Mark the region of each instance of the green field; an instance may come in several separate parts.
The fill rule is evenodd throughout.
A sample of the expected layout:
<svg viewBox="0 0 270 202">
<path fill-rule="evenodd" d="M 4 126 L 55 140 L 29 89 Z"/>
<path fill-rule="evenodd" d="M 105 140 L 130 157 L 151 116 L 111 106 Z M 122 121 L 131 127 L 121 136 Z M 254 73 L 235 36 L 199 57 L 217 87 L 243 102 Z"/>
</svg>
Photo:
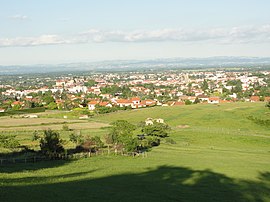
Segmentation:
<svg viewBox="0 0 270 202">
<path fill-rule="evenodd" d="M 264 103 L 229 103 L 220 105 L 208 105 L 202 104 L 186 106 L 164 107 L 159 107 L 127 111 L 122 111 L 94 117 L 87 123 L 91 124 L 98 123 L 105 125 L 115 120 L 124 119 L 136 124 L 148 118 L 162 118 L 171 126 L 172 130 L 170 135 L 177 143 L 173 145 L 164 143 L 148 152 L 148 157 L 101 156 L 71 161 L 57 161 L 8 165 L 1 165 L 0 170 L 0 201 L 163 201 L 208 201 L 223 202 L 256 201 L 261 202 L 270 200 L 270 127 L 257 124 L 246 118 L 251 115 L 261 119 L 270 119 L 270 111 L 264 107 Z M 106 129 L 98 127 L 85 127 L 85 123 L 81 127 L 83 134 L 100 135 L 106 134 Z M 24 141 L 30 138 L 30 134 L 15 127 L 16 134 Z M 52 114 L 45 119 L 52 119 L 61 118 L 56 114 Z M 63 134 L 64 138 L 68 138 L 68 134 Z"/>
</svg>

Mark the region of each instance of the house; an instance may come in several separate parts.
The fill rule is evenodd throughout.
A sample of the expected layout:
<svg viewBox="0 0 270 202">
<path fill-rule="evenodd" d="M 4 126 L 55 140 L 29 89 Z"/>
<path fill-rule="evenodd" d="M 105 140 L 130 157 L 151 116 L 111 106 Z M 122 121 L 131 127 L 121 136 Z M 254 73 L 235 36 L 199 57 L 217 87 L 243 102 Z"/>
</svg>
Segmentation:
<svg viewBox="0 0 270 202">
<path fill-rule="evenodd" d="M 145 125 L 153 125 L 154 123 L 155 122 L 160 123 L 164 123 L 164 119 L 158 118 L 157 119 L 147 118 L 145 121 Z"/>
<path fill-rule="evenodd" d="M 143 107 L 154 106 L 156 105 L 156 101 L 154 100 L 142 100 L 141 103 L 142 106 L 143 104 Z"/>
<path fill-rule="evenodd" d="M 16 105 L 23 106 L 24 106 L 24 103 L 19 101 L 15 101 L 10 105 L 13 107 Z"/>
<path fill-rule="evenodd" d="M 131 100 L 134 106 L 135 105 L 139 105 L 140 103 L 140 98 L 136 97 L 132 97 L 134 98 L 131 98 Z"/>
<path fill-rule="evenodd" d="M 258 96 L 251 96 L 250 98 L 250 102 L 259 102 L 260 101 L 260 97 Z"/>
<path fill-rule="evenodd" d="M 65 85 L 66 81 L 64 80 L 57 80 L 56 82 L 56 86 L 60 86 L 58 87 Z"/>
<path fill-rule="evenodd" d="M 112 104 L 108 102 L 103 101 L 98 103 L 99 106 L 108 107 L 112 107 Z"/>
<path fill-rule="evenodd" d="M 159 118 L 154 120 L 155 121 L 158 123 L 164 123 L 164 119 Z"/>
<path fill-rule="evenodd" d="M 270 97 L 265 97 L 264 101 L 266 102 L 270 102 Z"/>
<path fill-rule="evenodd" d="M 210 97 L 208 103 L 212 104 L 216 104 L 220 103 L 220 98 L 218 97 Z"/>
<path fill-rule="evenodd" d="M 130 106 L 134 103 L 130 100 L 128 99 L 119 99 L 115 101 L 117 106 L 121 107 L 125 107 Z"/>
<path fill-rule="evenodd" d="M 95 108 L 95 104 L 96 106 L 99 102 L 94 100 L 89 102 L 88 103 L 88 109 L 90 110 L 94 110 Z"/>
<path fill-rule="evenodd" d="M 145 121 L 145 125 L 153 125 L 153 119 L 151 118 L 147 118 Z"/>
<path fill-rule="evenodd" d="M 195 102 L 196 98 L 196 96 L 188 96 L 188 100 L 192 102 L 193 104 Z"/>
<path fill-rule="evenodd" d="M 104 99 L 110 99 L 112 96 L 113 95 L 107 94 L 100 94 L 100 96 Z"/>
<path fill-rule="evenodd" d="M 199 95 L 198 98 L 201 102 L 208 102 L 209 101 L 209 97 L 205 95 Z"/>
<path fill-rule="evenodd" d="M 95 110 L 96 106 L 97 105 L 105 107 L 112 107 L 112 104 L 106 101 L 93 100 L 89 102 L 88 103 L 88 109 L 92 111 L 93 110 Z"/>
<path fill-rule="evenodd" d="M 0 113 L 3 112 L 5 112 L 5 109 L 1 108 L 0 109 Z"/>
</svg>

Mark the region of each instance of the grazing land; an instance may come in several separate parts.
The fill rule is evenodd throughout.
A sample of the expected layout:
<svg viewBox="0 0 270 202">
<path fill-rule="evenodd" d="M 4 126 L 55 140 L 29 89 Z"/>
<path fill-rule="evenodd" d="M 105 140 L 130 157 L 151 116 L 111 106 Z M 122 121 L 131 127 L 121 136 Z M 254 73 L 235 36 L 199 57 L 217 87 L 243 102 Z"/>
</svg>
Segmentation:
<svg viewBox="0 0 270 202">
<path fill-rule="evenodd" d="M 139 157 L 113 156 L 99 156 L 71 161 L 54 161 L 24 164 L 4 165 L 0 166 L 0 193 L 1 201 L 148 201 L 257 201 L 270 201 L 270 127 L 266 125 L 261 125 L 247 118 L 251 116 L 265 120 L 270 118 L 270 111 L 266 108 L 264 103 L 230 103 L 217 105 L 207 105 L 203 104 L 167 107 L 159 107 L 117 112 L 96 116 L 89 121 L 76 119 L 61 119 L 57 113 L 52 113 L 36 119 L 27 123 L 20 119 L 11 118 L 0 120 L 1 130 L 8 133 L 12 131 L 4 131 L 13 125 L 12 130 L 24 143 L 31 139 L 31 133 L 24 130 L 40 127 L 37 124 L 45 123 L 55 127 L 60 130 L 65 121 L 71 129 L 80 129 L 84 135 L 103 135 L 107 133 L 106 125 L 114 121 L 124 119 L 134 124 L 138 124 L 148 118 L 161 118 L 172 127 L 170 137 L 175 140 L 176 144 L 163 143 L 157 147 L 153 147 L 146 158 Z M 68 138 L 67 131 L 59 131 L 64 138 Z"/>
</svg>

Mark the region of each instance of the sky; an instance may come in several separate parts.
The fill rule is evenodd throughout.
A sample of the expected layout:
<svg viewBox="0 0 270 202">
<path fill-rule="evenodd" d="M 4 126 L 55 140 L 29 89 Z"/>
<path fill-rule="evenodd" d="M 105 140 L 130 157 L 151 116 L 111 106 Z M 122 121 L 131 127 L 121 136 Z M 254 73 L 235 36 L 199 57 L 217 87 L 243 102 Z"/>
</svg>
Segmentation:
<svg viewBox="0 0 270 202">
<path fill-rule="evenodd" d="M 107 60 L 148 59 L 182 57 L 240 56 L 270 57 L 270 0 L 264 0 L 56 0 L 0 0 L 0 65 L 22 65 L 45 64 L 54 64 L 74 62 L 87 62 Z"/>
</svg>

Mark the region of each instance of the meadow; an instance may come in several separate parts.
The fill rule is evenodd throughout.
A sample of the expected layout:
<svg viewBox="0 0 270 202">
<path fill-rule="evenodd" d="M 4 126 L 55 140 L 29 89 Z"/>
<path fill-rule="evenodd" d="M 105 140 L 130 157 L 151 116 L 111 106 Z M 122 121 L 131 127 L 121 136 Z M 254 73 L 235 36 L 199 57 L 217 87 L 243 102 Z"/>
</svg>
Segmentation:
<svg viewBox="0 0 270 202">
<path fill-rule="evenodd" d="M 160 146 L 152 148 L 147 157 L 107 156 L 99 156 L 77 160 L 44 162 L 8 165 L 1 165 L 0 170 L 0 195 L 1 201 L 208 201 L 252 201 L 270 201 L 270 127 L 256 124 L 246 117 L 252 116 L 262 119 L 270 119 L 270 111 L 261 103 L 227 103 L 229 104 L 213 105 L 201 104 L 185 106 L 165 107 L 158 107 L 118 112 L 96 116 L 87 121 L 80 121 L 73 118 L 68 120 L 68 125 L 70 129 L 77 124 L 83 124 L 75 130 L 80 130 L 85 135 L 98 135 L 102 136 L 108 132 L 105 126 L 114 121 L 121 119 L 127 120 L 136 125 L 148 118 L 161 118 L 172 127 L 170 137 L 175 140 L 177 144 L 167 144 L 163 142 Z M 51 113 L 40 118 L 44 122 L 51 123 L 59 129 L 65 120 L 57 113 Z M 12 129 L 25 144 L 32 134 L 21 128 L 27 128 L 27 122 L 24 125 L 20 124 Z M 68 138 L 68 132 L 60 131 L 64 138 Z M 93 124 L 97 127 L 88 127 Z M 8 130 L 3 132 L 12 132 Z"/>
</svg>

